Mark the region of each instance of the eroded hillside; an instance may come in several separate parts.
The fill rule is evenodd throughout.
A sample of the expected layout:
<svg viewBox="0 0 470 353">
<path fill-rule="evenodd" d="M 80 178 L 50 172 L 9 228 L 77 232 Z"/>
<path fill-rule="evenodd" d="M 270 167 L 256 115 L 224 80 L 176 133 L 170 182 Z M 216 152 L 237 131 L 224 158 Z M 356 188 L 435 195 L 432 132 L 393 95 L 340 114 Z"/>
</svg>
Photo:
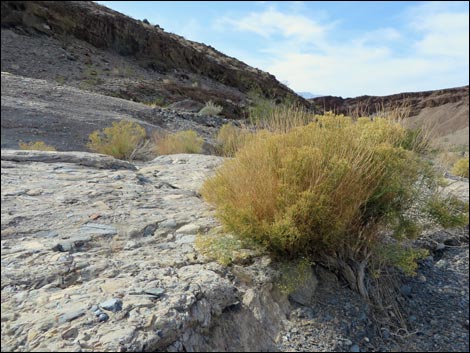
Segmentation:
<svg viewBox="0 0 470 353">
<path fill-rule="evenodd" d="M 177 35 L 166 32 L 157 25 L 151 25 L 124 15 L 92 2 L 26 2 L 5 2 L 1 4 L 2 46 L 1 70 L 24 76 L 49 80 L 104 94 L 136 101 L 165 105 L 188 97 L 203 104 L 210 100 L 224 106 L 224 116 L 231 118 L 243 118 L 248 94 L 251 90 L 271 99 L 296 101 L 308 107 L 308 102 L 276 80 L 273 75 L 251 67 L 236 59 L 225 55 L 210 46 L 190 41 Z"/>
<path fill-rule="evenodd" d="M 383 273 L 390 302 L 379 309 L 350 289 L 342 277 L 313 259 L 301 277 L 291 276 L 282 261 L 237 242 L 222 226 L 214 209 L 201 198 L 200 186 L 225 160 L 214 155 L 176 154 L 133 163 L 86 151 L 89 133 L 125 118 L 140 123 L 149 132 L 195 130 L 205 141 L 204 152 L 211 153 L 215 133 L 231 118 L 244 118 L 250 91 L 277 101 L 285 99 L 309 105 L 271 75 L 251 67 L 204 44 L 195 43 L 150 24 L 123 15 L 92 2 L 48 2 L 2 1 L 1 194 L 1 298 L 1 351 L 11 351 L 465 351 L 469 351 L 468 227 L 452 229 L 430 228 L 412 244 L 429 250 L 428 256 L 420 261 L 416 277 Z M 351 114 L 359 110 L 365 100 L 367 107 L 404 105 L 412 107 L 413 121 L 437 120 L 443 137 L 466 132 L 468 146 L 468 86 L 460 89 L 397 95 L 385 104 L 382 97 L 357 98 L 354 104 L 340 98 L 325 98 L 316 108 Z M 445 190 L 468 202 L 468 179 L 447 176 Z M 19 140 L 47 142 L 62 152 L 17 151 Z M 224 106 L 221 116 L 202 116 L 195 113 L 209 100 Z M 216 252 L 200 239 L 218 239 Z M 294 283 L 287 293 L 282 283 L 286 277 Z M 219 253 L 230 259 L 221 263 Z"/>
<path fill-rule="evenodd" d="M 408 117 L 408 122 L 411 127 L 424 126 L 431 129 L 443 143 L 453 145 L 469 145 L 469 85 L 464 87 L 412 93 L 403 93 L 386 96 L 361 96 L 353 98 L 346 98 L 330 96 L 315 98 L 310 100 L 318 110 L 327 111 L 353 116 L 367 116 L 386 111 L 400 111 Z"/>
</svg>

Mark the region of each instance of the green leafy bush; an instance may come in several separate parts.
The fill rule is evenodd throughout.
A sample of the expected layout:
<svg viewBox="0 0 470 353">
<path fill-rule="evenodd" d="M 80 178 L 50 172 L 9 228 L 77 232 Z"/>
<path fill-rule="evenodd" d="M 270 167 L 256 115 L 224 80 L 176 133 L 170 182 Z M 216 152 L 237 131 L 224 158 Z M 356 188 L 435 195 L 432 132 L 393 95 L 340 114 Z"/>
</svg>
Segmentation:
<svg viewBox="0 0 470 353">
<path fill-rule="evenodd" d="M 155 152 L 160 155 L 174 154 L 181 153 L 202 153 L 202 148 L 204 140 L 198 136 L 196 132 L 192 130 L 188 130 L 162 136 L 156 136 L 155 140 Z"/>
<path fill-rule="evenodd" d="M 117 122 L 113 122 L 111 127 L 106 128 L 101 131 L 97 130 L 89 135 L 89 141 L 87 145 L 90 150 L 99 153 L 110 155 L 119 159 L 129 159 L 132 154 L 139 146 L 146 135 L 145 129 L 135 122 L 124 120 Z"/>
<path fill-rule="evenodd" d="M 27 143 L 20 141 L 19 144 L 19 148 L 22 150 L 31 150 L 50 151 L 56 151 L 56 149 L 52 146 L 48 145 L 42 141 L 39 141 Z"/>
<path fill-rule="evenodd" d="M 416 271 L 418 267 L 417 261 L 424 258 L 429 255 L 428 251 L 425 249 L 417 249 L 410 247 L 404 246 L 400 244 L 382 244 L 376 249 L 376 259 L 381 260 L 384 264 L 391 265 L 399 268 L 407 275 L 411 276 L 416 275 Z"/>
<path fill-rule="evenodd" d="M 452 174 L 463 177 L 468 178 L 469 178 L 469 159 L 468 157 L 459 160 L 455 163 L 452 169 Z"/>
<path fill-rule="evenodd" d="M 204 107 L 200 110 L 198 114 L 204 116 L 211 116 L 220 114 L 222 112 L 223 108 L 222 106 L 214 104 L 212 101 L 208 101 Z"/>
<path fill-rule="evenodd" d="M 360 118 L 355 121 L 346 117 L 329 114 L 324 116 L 315 116 L 312 123 L 283 130 L 260 131 L 238 151 L 234 159 L 226 161 L 213 178 L 206 181 L 201 191 L 205 199 L 216 206 L 218 216 L 227 229 L 243 238 L 254 239 L 275 253 L 294 258 L 310 256 L 338 269 L 348 281 L 352 288 L 367 296 L 364 280 L 365 271 L 381 242 L 381 229 L 395 228 L 396 242 L 416 235 L 420 228 L 402 216 L 416 204 L 416 200 L 423 195 L 422 189 L 435 186 L 433 176 L 428 166 L 412 148 L 409 135 L 401 125 L 384 118 Z M 393 253 L 395 264 L 405 263 L 410 272 L 409 259 L 418 257 L 406 251 L 402 258 Z"/>
</svg>

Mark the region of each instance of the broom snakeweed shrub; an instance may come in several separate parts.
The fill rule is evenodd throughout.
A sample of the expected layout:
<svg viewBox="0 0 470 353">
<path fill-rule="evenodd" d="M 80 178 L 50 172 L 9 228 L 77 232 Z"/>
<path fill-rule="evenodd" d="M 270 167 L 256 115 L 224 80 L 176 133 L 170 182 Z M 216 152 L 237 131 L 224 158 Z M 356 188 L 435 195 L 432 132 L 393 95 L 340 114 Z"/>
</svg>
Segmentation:
<svg viewBox="0 0 470 353">
<path fill-rule="evenodd" d="M 455 175 L 462 177 L 469 178 L 469 158 L 467 157 L 468 158 L 463 158 L 457 161 L 454 165 L 452 169 L 452 173 Z"/>
<path fill-rule="evenodd" d="M 22 150 L 31 150 L 50 151 L 56 151 L 55 147 L 48 145 L 44 142 L 43 141 L 39 141 L 27 143 L 20 141 L 19 144 L 19 148 Z"/>
<path fill-rule="evenodd" d="M 97 130 L 93 132 L 89 135 L 89 142 L 87 145 L 90 150 L 100 153 L 107 154 L 119 159 L 129 159 L 133 152 L 139 146 L 146 135 L 145 129 L 135 122 L 124 120 L 117 122 L 113 122 L 111 127 L 107 127 L 101 131 Z"/>
<path fill-rule="evenodd" d="M 217 135 L 216 141 L 221 154 L 227 157 L 233 157 L 238 150 L 247 142 L 252 134 L 245 129 L 240 128 L 233 125 L 229 123 L 222 125 Z"/>
<path fill-rule="evenodd" d="M 194 154 L 202 153 L 204 141 L 202 137 L 199 137 L 195 131 L 191 130 L 186 130 L 174 133 L 161 136 L 155 136 L 155 152 L 160 155 L 174 154 L 181 153 L 196 153 Z"/>
<path fill-rule="evenodd" d="M 410 136 L 400 124 L 383 118 L 361 118 L 356 121 L 346 117 L 329 114 L 324 116 L 314 116 L 311 124 L 291 128 L 287 131 L 259 131 L 231 160 L 227 160 L 214 177 L 206 181 L 201 191 L 204 198 L 216 206 L 218 216 L 227 229 L 243 238 L 254 239 L 276 254 L 290 258 L 308 257 L 337 269 L 354 289 L 364 297 L 368 297 L 365 281 L 366 271 L 373 263 L 385 263 L 402 266 L 405 272 L 412 273 L 415 260 L 424 254 L 409 248 L 403 248 L 403 252 L 379 250 L 390 246 L 383 243 L 386 229 L 394 228 L 397 245 L 405 239 L 416 235 L 418 229 L 415 222 L 403 215 L 414 207 L 417 199 L 423 195 L 422 188 L 435 188 L 435 182 L 428 163 L 424 162 L 416 152 L 411 149 Z M 388 256 L 392 258 L 375 261 L 373 256 Z"/>
</svg>

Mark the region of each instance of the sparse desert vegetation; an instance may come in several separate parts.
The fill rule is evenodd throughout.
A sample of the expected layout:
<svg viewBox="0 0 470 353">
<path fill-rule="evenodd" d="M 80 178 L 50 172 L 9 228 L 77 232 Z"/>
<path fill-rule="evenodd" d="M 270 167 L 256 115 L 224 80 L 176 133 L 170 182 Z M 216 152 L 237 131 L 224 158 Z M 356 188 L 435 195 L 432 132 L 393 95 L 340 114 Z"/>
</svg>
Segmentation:
<svg viewBox="0 0 470 353">
<path fill-rule="evenodd" d="M 27 143 L 20 141 L 19 144 L 19 148 L 22 150 L 31 150 L 50 151 L 56 151 L 55 147 L 48 145 L 44 142 L 43 141 L 39 141 Z"/>
<path fill-rule="evenodd" d="M 252 133 L 246 129 L 244 129 L 237 127 L 232 124 L 228 123 L 223 125 L 220 129 L 217 135 L 216 140 L 217 145 L 222 155 L 228 157 L 233 157 L 238 150 L 248 141 L 252 135 Z"/>
<path fill-rule="evenodd" d="M 458 160 L 454 165 L 452 169 L 452 173 L 455 175 L 467 178 L 469 178 L 469 158 L 467 157 L 468 158 L 463 158 Z"/>
<path fill-rule="evenodd" d="M 165 97 L 161 96 L 156 96 L 155 98 L 143 103 L 153 108 L 160 107 L 166 106 L 165 105 Z"/>
<path fill-rule="evenodd" d="M 308 352 L 469 351 L 468 125 L 469 87 L 464 72 L 468 71 L 468 19 L 468 3 L 437 4 L 403 2 L 367 4 L 319 3 L 285 4 L 220 2 L 199 4 L 201 12 L 190 7 L 149 2 L 126 4 L 115 2 L 2 1 L 2 114 L 1 351 L 269 351 Z M 164 30 L 148 15 L 155 12 L 172 22 L 175 34 Z M 182 21 L 191 26 L 181 33 L 174 24 Z M 119 8 L 139 14 L 140 20 L 119 12 Z M 220 49 L 193 40 L 197 38 L 211 44 L 225 43 Z"/>
<path fill-rule="evenodd" d="M 187 130 L 169 134 L 158 134 L 154 136 L 154 142 L 155 146 L 154 149 L 157 154 L 162 155 L 182 153 L 201 153 L 202 151 L 203 142 L 204 142 L 202 138 L 198 136 L 196 132 L 192 130 Z"/>
<path fill-rule="evenodd" d="M 223 108 L 222 106 L 216 104 L 211 101 L 208 101 L 204 107 L 199 111 L 199 115 L 205 116 L 209 116 L 218 115 L 222 112 Z"/>
<path fill-rule="evenodd" d="M 145 129 L 135 122 L 124 120 L 117 122 L 113 122 L 111 127 L 106 128 L 101 131 L 97 130 L 90 134 L 88 146 L 90 150 L 98 153 L 107 154 L 119 159 L 129 159 L 132 154 L 141 144 L 146 135 Z"/>
<path fill-rule="evenodd" d="M 408 211 L 417 207 L 424 213 L 429 202 L 423 195 L 433 194 L 437 187 L 436 178 L 430 166 L 420 155 L 423 151 L 423 143 L 418 134 L 410 134 L 399 123 L 383 118 L 359 118 L 356 122 L 347 117 L 329 114 L 322 116 L 311 116 L 311 123 L 286 129 L 284 122 L 280 128 L 275 117 L 270 120 L 273 128 L 261 130 L 235 154 L 235 158 L 226 162 L 214 177 L 206 182 L 202 190 L 203 196 L 216 206 L 219 217 L 228 230 L 244 238 L 254 239 L 279 255 L 295 258 L 309 256 L 335 267 L 345 276 L 352 288 L 367 296 L 364 280 L 365 269 L 378 262 L 398 265 L 407 273 L 413 273 L 416 268 L 415 260 L 423 256 L 423 252 L 414 250 L 407 245 L 405 240 L 419 235 L 419 219 L 406 216 Z M 387 245 L 385 229 L 392 230 L 392 243 Z M 464 224 L 466 217 L 452 219 L 460 225 Z M 298 112 L 294 112 L 294 126 L 300 121 Z M 455 207 L 450 209 L 460 214 L 466 210 Z M 446 218 L 430 213 L 437 221 Z M 403 243 L 402 252 L 397 251 L 399 242 Z M 433 200 L 439 204 L 443 201 L 436 196 Z M 378 261 L 373 260 L 379 253 L 382 258 Z M 395 251 L 384 251 L 392 246 Z M 383 259 L 387 255 L 391 256 L 390 260 Z"/>
</svg>

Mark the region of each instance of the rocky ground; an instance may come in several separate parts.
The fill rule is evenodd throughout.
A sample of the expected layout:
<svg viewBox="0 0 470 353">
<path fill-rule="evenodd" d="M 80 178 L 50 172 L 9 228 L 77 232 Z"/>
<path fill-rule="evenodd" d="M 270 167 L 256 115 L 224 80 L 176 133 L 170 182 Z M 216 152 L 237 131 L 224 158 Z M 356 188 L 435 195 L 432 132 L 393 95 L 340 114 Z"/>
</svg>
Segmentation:
<svg viewBox="0 0 470 353">
<path fill-rule="evenodd" d="M 2 150 L 1 213 L 2 220 L 1 249 L 2 253 L 1 296 L 2 351 L 118 351 L 133 350 L 156 351 L 254 351 L 468 351 L 468 229 L 431 232 L 419 240 L 432 254 L 420 264 L 418 275 L 414 278 L 404 277 L 397 281 L 394 293 L 403 313 L 403 327 L 398 327 L 383 318 L 333 274 L 319 265 L 315 266 L 310 283 L 305 283 L 301 295 L 291 295 L 290 300 L 276 289 L 277 267 L 265 256 L 251 256 L 226 268 L 202 256 L 193 243 L 197 237 L 219 227 L 212 210 L 200 198 L 198 190 L 202 182 L 222 161 L 221 157 L 198 155 L 180 155 L 162 156 L 138 166 L 105 156 L 80 152 L 41 152 Z M 468 181 L 456 180 L 451 191 L 468 195 Z"/>
<path fill-rule="evenodd" d="M 396 274 L 388 280 L 386 275 L 383 279 L 389 292 L 388 297 L 394 300 L 399 312 L 394 311 L 390 305 L 387 317 L 380 311 L 375 310 L 328 271 L 317 265 L 315 270 L 319 280 L 313 305 L 301 306 L 291 311 L 289 317 L 291 326 L 283 332 L 278 346 L 281 351 L 343 351 L 408 352 L 435 351 L 464 352 L 469 350 L 469 233 L 467 228 L 447 229 L 429 229 L 415 241 L 415 245 L 429 250 L 429 256 L 419 263 L 419 267 L 415 278 Z M 448 175 L 448 185 L 443 192 L 451 193 L 468 203 L 469 187 L 469 180 Z"/>
<path fill-rule="evenodd" d="M 398 298 L 402 313 L 402 326 L 394 325 L 390 320 L 377 313 L 355 293 L 351 292 L 347 287 L 324 269 L 316 268 L 319 275 L 319 284 L 316 290 L 314 304 L 310 306 L 300 306 L 289 313 L 290 328 L 283 332 L 278 346 L 281 351 L 299 352 L 303 351 L 398 352 L 418 352 L 433 351 L 464 352 L 469 350 L 469 266 L 468 229 L 430 234 L 427 238 L 444 242 L 436 242 L 433 253 L 421 263 L 416 277 L 404 277 L 395 283 L 393 294 Z M 450 243 L 459 245 L 444 245 Z"/>
<path fill-rule="evenodd" d="M 184 73 L 179 70 L 170 70 L 166 72 L 161 72 L 144 68 L 134 59 L 98 48 L 86 42 L 70 37 L 66 41 L 44 35 L 33 35 L 2 28 L 1 33 L 1 46 L 2 54 L 1 65 L 2 71 L 11 73 L 15 75 L 44 80 L 61 85 L 71 86 L 85 91 L 133 101 L 166 106 L 173 102 L 190 97 L 197 100 L 203 106 L 208 100 L 221 101 L 229 100 L 229 105 L 237 107 L 239 111 L 243 106 L 244 94 L 235 88 L 219 83 L 204 76 L 204 74 Z M 223 114 L 238 119 L 241 117 L 226 109 Z"/>
<path fill-rule="evenodd" d="M 153 107 L 123 99 L 110 97 L 43 80 L 19 76 L 1 72 L 1 144 L 2 148 L 17 148 L 20 140 L 27 142 L 42 141 L 53 146 L 60 151 L 88 151 L 86 146 L 89 134 L 95 130 L 111 126 L 112 122 L 124 119 L 133 120 L 145 127 L 150 137 L 153 131 L 168 131 L 172 132 L 191 129 L 197 131 L 199 135 L 205 138 L 206 144 L 206 150 L 210 150 L 213 138 L 218 128 L 229 121 L 220 117 L 200 116 L 195 113 L 177 111 L 177 110 Z"/>
<path fill-rule="evenodd" d="M 131 164 L 123 162 L 118 164 L 110 157 L 78 152 L 72 153 L 17 151 L 2 150 L 2 220 L 1 249 L 2 253 L 1 292 L 2 351 L 127 351 L 184 350 L 188 351 L 221 350 L 273 349 L 275 336 L 283 314 L 280 304 L 272 299 L 269 280 L 269 258 L 259 258 L 240 268 L 245 280 L 238 279 L 226 268 L 202 258 L 194 248 L 195 236 L 218 226 L 211 211 L 201 200 L 197 191 L 202 181 L 221 161 L 220 157 L 197 155 L 176 155 L 159 157 L 137 169 Z"/>
</svg>

